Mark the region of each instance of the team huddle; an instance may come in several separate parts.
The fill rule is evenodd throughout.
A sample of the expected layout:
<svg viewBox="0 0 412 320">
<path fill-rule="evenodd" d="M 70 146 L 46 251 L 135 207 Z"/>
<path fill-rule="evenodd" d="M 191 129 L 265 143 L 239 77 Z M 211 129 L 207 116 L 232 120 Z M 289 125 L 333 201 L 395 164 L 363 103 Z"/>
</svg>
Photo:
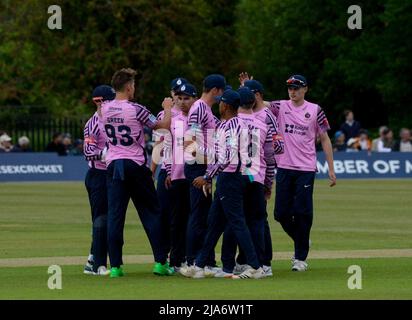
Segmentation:
<svg viewBox="0 0 412 320">
<path fill-rule="evenodd" d="M 124 226 L 128 202 L 132 199 L 152 248 L 154 259 L 153 273 L 157 275 L 179 274 L 192 278 L 216 277 L 238 279 L 252 278 L 257 279 L 273 275 L 271 265 L 273 251 L 266 207 L 271 197 L 273 183 L 276 178 L 275 218 L 294 242 L 293 271 L 305 271 L 308 267 L 309 239 L 313 216 L 313 191 L 316 168 L 316 139 L 320 139 L 329 167 L 330 186 L 336 185 L 331 142 L 326 131 L 330 129 L 326 116 L 320 107 L 303 99 L 308 88 L 305 77 L 298 75 L 291 76 L 286 83 L 290 99 L 270 102 L 264 101 L 262 84 L 245 73 L 239 74 L 240 87 L 236 91 L 229 86 L 222 75 L 212 74 L 204 79 L 201 95 L 185 78 L 176 78 L 171 83 L 171 97 L 163 100 L 161 112 L 155 117 L 146 107 L 133 102 L 135 90 L 135 70 L 121 69 L 115 73 L 110 86 L 102 85 L 93 90 L 93 100 L 97 106 L 97 111 L 88 121 L 84 130 L 84 153 L 90 167 L 85 180 L 92 212 L 93 237 L 89 258 L 84 270 L 86 274 L 109 275 L 113 278 L 124 276 L 122 255 Z M 155 140 L 150 169 L 145 148 L 145 126 L 153 130 Z M 216 266 L 215 248 L 222 234 L 221 267 Z M 219 104 L 219 118 L 212 113 L 212 105 Z M 154 179 L 157 166 L 161 166 L 155 188 Z M 110 260 L 110 270 L 107 269 L 107 255 Z M 214 193 L 211 187 L 216 179 Z"/>
</svg>

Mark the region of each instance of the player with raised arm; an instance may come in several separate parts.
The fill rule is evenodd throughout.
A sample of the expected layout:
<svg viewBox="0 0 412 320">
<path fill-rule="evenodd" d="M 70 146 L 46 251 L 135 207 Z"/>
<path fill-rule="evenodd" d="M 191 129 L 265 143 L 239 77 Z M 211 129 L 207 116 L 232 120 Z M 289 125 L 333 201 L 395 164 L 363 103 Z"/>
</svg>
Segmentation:
<svg viewBox="0 0 412 320">
<path fill-rule="evenodd" d="M 155 177 L 156 171 L 160 160 L 161 162 L 161 167 L 157 179 L 156 190 L 162 214 L 162 224 L 169 250 L 170 252 L 171 246 L 170 230 L 171 228 L 171 208 L 172 204 L 171 193 L 165 186 L 165 182 L 167 175 L 164 158 L 172 156 L 169 154 L 165 154 L 164 141 L 166 136 L 170 136 L 170 130 L 160 129 L 152 131 L 155 139 L 155 144 L 154 151 L 152 154 L 151 168 L 153 177 Z M 180 114 L 180 109 L 178 105 L 178 97 L 176 93 L 180 86 L 187 83 L 186 79 L 179 77 L 172 80 L 170 86 L 170 93 L 173 100 L 172 115 L 172 119 Z M 162 120 L 164 116 L 164 109 L 157 114 L 157 120 Z"/>
<path fill-rule="evenodd" d="M 87 122 L 84 129 L 84 146 L 83 150 L 85 158 L 88 162 L 89 169 L 86 176 L 85 184 L 88 194 L 92 217 L 92 241 L 91 248 L 87 263 L 84 268 L 84 274 L 107 275 L 110 273 L 107 269 L 107 216 L 108 210 L 107 187 L 107 171 L 104 159 L 107 139 L 101 120 L 101 106 L 103 102 L 115 99 L 115 92 L 112 87 L 105 85 L 100 85 L 93 90 L 92 97 L 93 101 L 97 108 L 97 110 Z"/>
<path fill-rule="evenodd" d="M 173 269 L 169 267 L 167 260 L 168 250 L 164 235 L 162 231 L 161 214 L 156 192 L 151 172 L 147 165 L 147 157 L 145 149 L 143 125 L 153 129 L 163 128 L 170 129 L 171 115 L 171 110 L 173 103 L 171 98 L 165 98 L 162 105 L 165 112 L 163 120 L 159 121 L 147 108 L 131 101 L 134 97 L 136 72 L 132 68 L 117 70 L 112 79 L 112 85 L 116 92 L 116 98 L 112 101 L 102 105 L 102 121 L 108 138 L 109 146 L 106 158 L 106 162 L 108 170 L 108 244 L 111 269 L 110 277 L 118 277 L 123 276 L 122 264 L 123 266 L 122 254 L 124 225 L 128 203 L 131 197 L 152 247 L 155 263 L 153 272 L 158 275 L 168 275 L 173 274 Z"/>
<path fill-rule="evenodd" d="M 276 157 L 278 168 L 276 178 L 275 218 L 282 226 L 284 230 L 294 241 L 295 253 L 292 259 L 292 271 L 306 271 L 308 267 L 306 260 L 309 252 L 309 239 L 313 218 L 313 198 L 314 182 L 317 169 L 316 160 L 316 149 L 315 144 L 317 136 L 319 136 L 329 169 L 330 187 L 336 186 L 336 178 L 334 170 L 332 146 L 327 132 L 330 128 L 325 114 L 319 105 L 309 102 L 305 98 L 308 88 L 306 78 L 301 75 L 293 75 L 286 82 L 290 99 L 269 102 L 269 108 L 277 118 L 280 130 L 284 134 L 285 148 L 285 153 Z"/>
<path fill-rule="evenodd" d="M 184 174 L 184 135 L 187 130 L 187 117 L 191 107 L 196 100 L 197 94 L 196 89 L 192 84 L 185 83 L 176 90 L 177 103 L 181 112 L 174 116 L 172 116 L 170 134 L 165 136 L 164 144 L 165 154 L 171 156 L 164 159 L 167 175 L 165 182 L 165 188 L 170 192 L 170 237 L 171 241 L 170 260 L 170 265 L 178 273 L 181 267 L 184 267 L 186 262 L 186 240 L 187 224 L 190 211 L 190 184 Z"/>
</svg>

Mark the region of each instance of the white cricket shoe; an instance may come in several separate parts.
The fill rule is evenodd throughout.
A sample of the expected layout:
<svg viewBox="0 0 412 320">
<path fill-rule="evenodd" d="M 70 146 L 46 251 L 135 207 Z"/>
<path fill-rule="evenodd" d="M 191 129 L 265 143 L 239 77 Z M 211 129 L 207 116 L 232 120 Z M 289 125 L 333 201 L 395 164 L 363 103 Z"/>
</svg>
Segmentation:
<svg viewBox="0 0 412 320">
<path fill-rule="evenodd" d="M 204 275 L 207 277 L 214 277 L 216 273 L 217 273 L 221 271 L 222 271 L 222 269 L 218 267 L 216 267 L 206 266 L 204 269 Z"/>
<path fill-rule="evenodd" d="M 108 269 L 104 266 L 100 266 L 97 270 L 98 271 L 93 273 L 94 275 L 103 276 L 108 276 L 110 274 L 110 270 L 106 270 Z"/>
<path fill-rule="evenodd" d="M 216 273 L 215 273 L 214 277 L 217 278 L 231 278 L 233 277 L 233 273 L 229 273 L 224 271 L 221 268 L 221 270 Z"/>
<path fill-rule="evenodd" d="M 269 266 L 263 265 L 262 268 L 264 270 L 266 278 L 267 277 L 271 277 L 273 276 L 273 272 L 271 266 Z"/>
<path fill-rule="evenodd" d="M 239 275 L 249 268 L 250 268 L 250 266 L 246 264 L 241 265 L 236 263 L 235 268 L 234 266 L 233 274 L 235 275 Z"/>
<path fill-rule="evenodd" d="M 205 273 L 203 268 L 198 267 L 194 265 L 191 266 L 183 267 L 180 269 L 180 274 L 181 274 L 186 277 L 198 279 L 203 278 L 205 277 Z"/>
<path fill-rule="evenodd" d="M 295 260 L 292 267 L 292 271 L 296 271 L 300 272 L 305 271 L 308 269 L 308 265 L 305 261 L 301 261 L 296 259 Z"/>
<path fill-rule="evenodd" d="M 253 269 L 253 268 L 249 266 L 249 268 L 247 269 L 239 275 L 235 275 L 231 278 L 234 279 L 259 279 L 265 277 L 265 272 L 262 267 L 260 267 L 257 269 Z"/>
</svg>

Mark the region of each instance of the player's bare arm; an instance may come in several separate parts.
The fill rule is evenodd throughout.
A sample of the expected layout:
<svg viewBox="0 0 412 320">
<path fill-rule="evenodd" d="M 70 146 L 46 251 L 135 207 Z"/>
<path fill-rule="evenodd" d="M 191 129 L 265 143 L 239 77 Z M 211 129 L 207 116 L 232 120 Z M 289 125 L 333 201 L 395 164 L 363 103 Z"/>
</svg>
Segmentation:
<svg viewBox="0 0 412 320">
<path fill-rule="evenodd" d="M 320 139 L 323 150 L 325 154 L 329 169 L 329 173 L 330 187 L 332 187 L 336 185 L 336 176 L 334 171 L 333 158 L 333 151 L 331 142 L 329 137 L 327 133 L 325 132 L 320 134 Z"/>
</svg>

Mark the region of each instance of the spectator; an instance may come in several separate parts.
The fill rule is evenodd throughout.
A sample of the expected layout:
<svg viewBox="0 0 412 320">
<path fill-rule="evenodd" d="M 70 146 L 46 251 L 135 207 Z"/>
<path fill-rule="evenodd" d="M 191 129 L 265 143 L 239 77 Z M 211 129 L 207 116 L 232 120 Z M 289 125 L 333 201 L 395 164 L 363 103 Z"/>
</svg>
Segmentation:
<svg viewBox="0 0 412 320">
<path fill-rule="evenodd" d="M 393 133 L 390 129 L 386 127 L 382 132 L 382 134 L 380 138 L 378 139 L 377 144 L 377 152 L 391 152 L 393 147 L 394 147 Z"/>
<path fill-rule="evenodd" d="M 346 151 L 347 146 L 345 142 L 345 134 L 341 131 L 337 131 L 335 134 L 333 147 L 333 151 L 335 152 Z"/>
<path fill-rule="evenodd" d="M 358 152 L 359 150 L 359 138 L 357 137 L 353 137 L 348 140 L 346 146 L 347 144 L 346 152 Z"/>
<path fill-rule="evenodd" d="M 378 145 L 379 141 L 383 141 L 384 137 L 384 132 L 387 130 L 389 130 L 387 126 L 381 126 L 379 129 L 379 137 L 373 140 L 372 143 L 372 151 L 376 152 L 380 152 L 378 150 Z"/>
<path fill-rule="evenodd" d="M 383 140 L 385 149 L 386 148 L 390 148 L 391 150 L 392 151 L 395 147 L 396 142 L 394 138 L 393 131 L 390 129 L 388 129 L 388 130 L 384 132 L 384 138 Z"/>
<path fill-rule="evenodd" d="M 396 142 L 393 150 L 395 151 L 402 152 L 412 152 L 411 132 L 412 131 L 406 128 L 402 128 L 399 134 L 400 140 Z"/>
<path fill-rule="evenodd" d="M 6 134 L 8 133 L 2 133 L 4 134 L 0 136 L 0 152 L 9 152 L 13 149 L 13 145 L 11 141 L 12 141 L 11 137 Z"/>
<path fill-rule="evenodd" d="M 33 152 L 33 151 L 30 147 L 30 141 L 28 137 L 24 136 L 23 136 L 18 139 L 18 145 L 15 145 L 11 152 Z"/>
<path fill-rule="evenodd" d="M 63 136 L 63 138 L 62 142 L 65 149 L 65 151 L 67 155 L 70 154 L 73 148 L 72 139 L 70 134 L 69 133 L 65 133 Z"/>
<path fill-rule="evenodd" d="M 47 152 L 56 152 L 61 156 L 66 156 L 67 154 L 64 146 L 62 142 L 63 140 L 63 135 L 60 133 L 55 133 L 53 136 L 52 140 L 47 146 L 45 150 Z"/>
<path fill-rule="evenodd" d="M 358 148 L 361 151 L 366 151 L 370 152 L 372 148 L 372 143 L 369 137 L 368 131 L 364 129 L 362 129 L 359 131 Z"/>
<path fill-rule="evenodd" d="M 79 156 L 83 155 L 83 141 L 82 139 L 79 139 L 75 140 L 73 147 L 70 151 L 69 155 L 74 156 Z"/>
<path fill-rule="evenodd" d="M 352 111 L 350 110 L 345 110 L 344 113 L 346 122 L 341 125 L 340 130 L 341 131 L 345 134 L 345 142 L 346 142 L 351 138 L 358 137 L 361 126 L 359 122 L 354 119 L 354 115 Z"/>
</svg>

